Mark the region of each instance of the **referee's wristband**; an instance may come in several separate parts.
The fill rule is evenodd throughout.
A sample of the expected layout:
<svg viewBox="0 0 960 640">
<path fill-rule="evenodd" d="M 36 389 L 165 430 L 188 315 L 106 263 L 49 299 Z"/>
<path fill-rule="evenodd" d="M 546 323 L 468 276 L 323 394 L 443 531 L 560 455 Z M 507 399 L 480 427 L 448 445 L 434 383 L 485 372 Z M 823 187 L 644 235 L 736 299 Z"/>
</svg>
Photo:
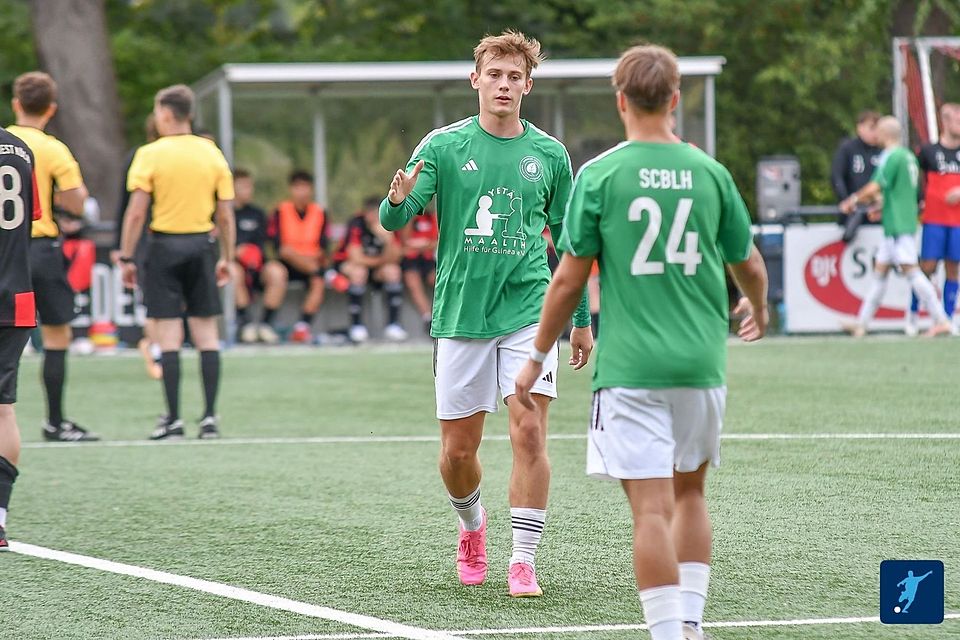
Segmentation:
<svg viewBox="0 0 960 640">
<path fill-rule="evenodd" d="M 539 351 L 535 348 L 532 348 L 529 356 L 531 360 L 540 364 L 543 364 L 549 353 Z"/>
<path fill-rule="evenodd" d="M 128 256 L 120 256 L 117 261 L 123 264 L 132 264 L 135 262 L 133 258 Z"/>
</svg>

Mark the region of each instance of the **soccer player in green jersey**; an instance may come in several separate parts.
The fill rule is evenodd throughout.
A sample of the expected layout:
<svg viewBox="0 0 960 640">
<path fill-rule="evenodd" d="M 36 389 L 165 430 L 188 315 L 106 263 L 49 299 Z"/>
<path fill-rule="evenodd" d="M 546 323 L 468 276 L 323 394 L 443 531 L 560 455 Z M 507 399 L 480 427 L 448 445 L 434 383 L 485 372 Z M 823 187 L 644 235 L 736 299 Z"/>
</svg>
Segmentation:
<svg viewBox="0 0 960 640">
<path fill-rule="evenodd" d="M 618 111 L 626 129 L 626 140 L 583 165 L 575 181 L 559 246 L 565 253 L 546 296 L 538 333 L 529 357 L 515 384 L 517 401 L 530 406 L 530 390 L 541 375 L 545 357 L 574 307 L 595 259 L 599 260 L 602 295 L 600 317 L 603 334 L 597 350 L 592 417 L 589 431 L 587 474 L 621 482 L 631 506 L 634 526 L 634 568 L 639 595 L 653 640 L 699 639 L 709 579 L 711 528 L 704 493 L 707 466 L 719 464 L 720 436 L 726 396 L 725 377 L 728 325 L 725 262 L 745 295 L 737 307 L 747 315 L 738 332 L 745 341 L 760 339 L 767 325 L 765 266 L 753 242 L 748 211 L 728 171 L 705 153 L 677 139 L 670 130 L 670 116 L 680 100 L 680 73 L 674 53 L 659 46 L 638 46 L 623 53 L 614 73 Z"/>
<path fill-rule="evenodd" d="M 565 205 L 572 183 L 571 162 L 563 144 L 520 117 L 521 100 L 533 87 L 531 73 L 541 60 L 539 43 L 515 31 L 484 38 L 474 50 L 476 69 L 469 77 L 479 96 L 479 114 L 430 132 L 415 149 L 405 170 L 399 169 L 379 210 L 384 228 L 396 231 L 421 212 L 436 194 L 439 230 L 436 282 L 431 334 L 436 339 L 435 362 L 437 413 L 441 428 L 440 473 L 460 522 L 457 568 L 462 584 L 481 584 L 487 576 L 486 515 L 480 500 L 481 466 L 477 455 L 486 413 L 498 411 L 498 390 L 508 408 L 513 464 L 509 493 L 513 539 L 508 581 L 512 597 L 541 596 L 534 568 L 534 556 L 544 528 L 550 473 L 546 449 L 547 411 L 550 400 L 557 397 L 558 346 L 552 343 L 544 371 L 533 388 L 534 400 L 529 409 L 514 401 L 514 380 L 529 352 L 550 274 L 542 231 L 547 224 L 558 239 Z M 572 356 L 569 363 L 578 369 L 585 365 L 593 346 L 587 297 L 583 296 L 571 336 Z"/>
<path fill-rule="evenodd" d="M 938 299 L 936 290 L 918 265 L 918 254 L 915 236 L 918 225 L 918 184 L 919 170 L 916 156 L 901 145 L 902 128 L 898 120 L 890 115 L 880 119 L 877 124 L 877 136 L 884 150 L 869 183 L 842 202 L 839 208 L 845 213 L 850 214 L 859 203 L 871 203 L 882 197 L 883 205 L 881 221 L 885 237 L 876 254 L 872 285 L 859 311 L 857 322 L 843 326 L 854 337 L 864 337 L 867 326 L 880 306 L 886 289 L 887 277 L 892 265 L 897 265 L 907 277 L 912 288 L 933 318 L 934 324 L 925 334 L 928 338 L 951 333 L 952 326 Z"/>
</svg>

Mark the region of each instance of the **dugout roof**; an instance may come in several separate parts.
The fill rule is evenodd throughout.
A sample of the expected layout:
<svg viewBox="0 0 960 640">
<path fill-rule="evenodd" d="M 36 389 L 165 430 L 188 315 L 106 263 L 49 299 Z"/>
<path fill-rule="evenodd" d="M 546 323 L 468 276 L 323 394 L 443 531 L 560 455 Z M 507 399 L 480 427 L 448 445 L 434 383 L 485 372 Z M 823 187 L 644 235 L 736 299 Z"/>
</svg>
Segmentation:
<svg viewBox="0 0 960 640">
<path fill-rule="evenodd" d="M 234 119 L 236 101 L 302 98 L 313 112 L 313 132 L 304 132 L 303 140 L 312 144 L 318 201 L 327 201 L 327 128 L 324 105 L 339 99 L 360 98 L 378 99 L 403 97 L 436 98 L 432 114 L 434 126 L 446 124 L 451 114 L 445 111 L 443 97 L 473 94 L 467 80 L 475 65 L 472 61 L 310 63 L 253 63 L 225 64 L 196 83 L 194 87 L 198 100 L 198 122 L 203 126 L 211 126 L 228 160 L 234 161 L 235 140 Z M 584 95 L 611 94 L 610 79 L 617 59 L 587 59 L 547 60 L 534 72 L 535 94 L 550 100 L 550 118 L 537 124 L 563 141 L 568 133 L 565 105 Z M 689 109 L 679 110 L 678 132 L 713 155 L 715 151 L 715 78 L 722 70 L 725 59 L 719 56 L 679 58 L 680 70 L 685 83 L 696 83 L 696 105 L 693 117 L 697 123 L 685 131 L 684 114 L 690 114 Z"/>
</svg>

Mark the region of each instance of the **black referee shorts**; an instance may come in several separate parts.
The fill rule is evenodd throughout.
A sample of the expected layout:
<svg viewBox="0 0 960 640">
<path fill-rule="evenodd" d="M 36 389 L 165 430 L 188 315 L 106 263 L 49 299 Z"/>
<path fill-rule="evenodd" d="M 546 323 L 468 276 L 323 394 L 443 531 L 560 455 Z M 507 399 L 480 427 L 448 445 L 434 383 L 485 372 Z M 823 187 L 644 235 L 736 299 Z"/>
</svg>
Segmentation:
<svg viewBox="0 0 960 640">
<path fill-rule="evenodd" d="M 18 374 L 20 359 L 25 346 L 33 329 L 18 327 L 0 327 L 0 404 L 14 404 L 16 400 Z"/>
<path fill-rule="evenodd" d="M 67 278 L 67 261 L 64 255 L 61 240 L 51 238 L 32 238 L 29 249 L 32 281 L 40 323 L 49 326 L 67 325 L 75 319 L 75 294 Z"/>
<path fill-rule="evenodd" d="M 210 317 L 220 315 L 222 311 L 215 271 L 218 255 L 214 240 L 206 233 L 184 234 L 167 234 L 154 232 L 151 238 L 141 285 L 144 290 L 148 317 L 159 319 L 179 319 L 185 312 L 188 317 Z"/>
</svg>

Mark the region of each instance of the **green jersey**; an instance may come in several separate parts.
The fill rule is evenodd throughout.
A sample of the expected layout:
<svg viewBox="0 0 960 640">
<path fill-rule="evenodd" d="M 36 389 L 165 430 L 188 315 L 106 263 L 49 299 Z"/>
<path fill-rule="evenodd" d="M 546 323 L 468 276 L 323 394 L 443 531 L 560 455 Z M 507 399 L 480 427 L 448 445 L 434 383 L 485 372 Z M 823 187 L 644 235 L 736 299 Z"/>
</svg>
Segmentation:
<svg viewBox="0 0 960 640">
<path fill-rule="evenodd" d="M 900 146 L 885 150 L 880 156 L 879 163 L 871 178 L 871 182 L 875 182 L 881 187 L 883 198 L 882 223 L 885 237 L 915 234 L 918 226 L 918 182 L 919 170 L 917 160 L 913 153 Z"/>
<path fill-rule="evenodd" d="M 585 164 L 577 175 L 565 217 L 561 248 L 579 257 L 597 256 L 600 270 L 602 336 L 597 344 L 594 389 L 614 387 L 643 388 L 695 387 L 706 388 L 724 385 L 728 329 L 728 305 L 724 262 L 737 263 L 748 259 L 752 246 L 751 221 L 745 205 L 728 171 L 705 153 L 685 143 L 673 144 L 623 142 Z"/>
<path fill-rule="evenodd" d="M 503 336 L 537 323 L 551 275 L 547 260 L 547 243 L 542 234 L 546 225 L 562 224 L 564 209 L 573 182 L 569 156 L 560 142 L 524 120 L 522 134 L 513 138 L 498 138 L 485 131 L 474 116 L 431 132 L 416 146 L 407 168 L 408 173 L 419 160 L 425 161 L 413 191 L 400 205 L 394 206 L 385 198 L 380 209 L 381 222 L 389 230 L 399 229 L 435 197 L 439 230 L 435 292 L 431 336 L 486 339 Z"/>
</svg>

